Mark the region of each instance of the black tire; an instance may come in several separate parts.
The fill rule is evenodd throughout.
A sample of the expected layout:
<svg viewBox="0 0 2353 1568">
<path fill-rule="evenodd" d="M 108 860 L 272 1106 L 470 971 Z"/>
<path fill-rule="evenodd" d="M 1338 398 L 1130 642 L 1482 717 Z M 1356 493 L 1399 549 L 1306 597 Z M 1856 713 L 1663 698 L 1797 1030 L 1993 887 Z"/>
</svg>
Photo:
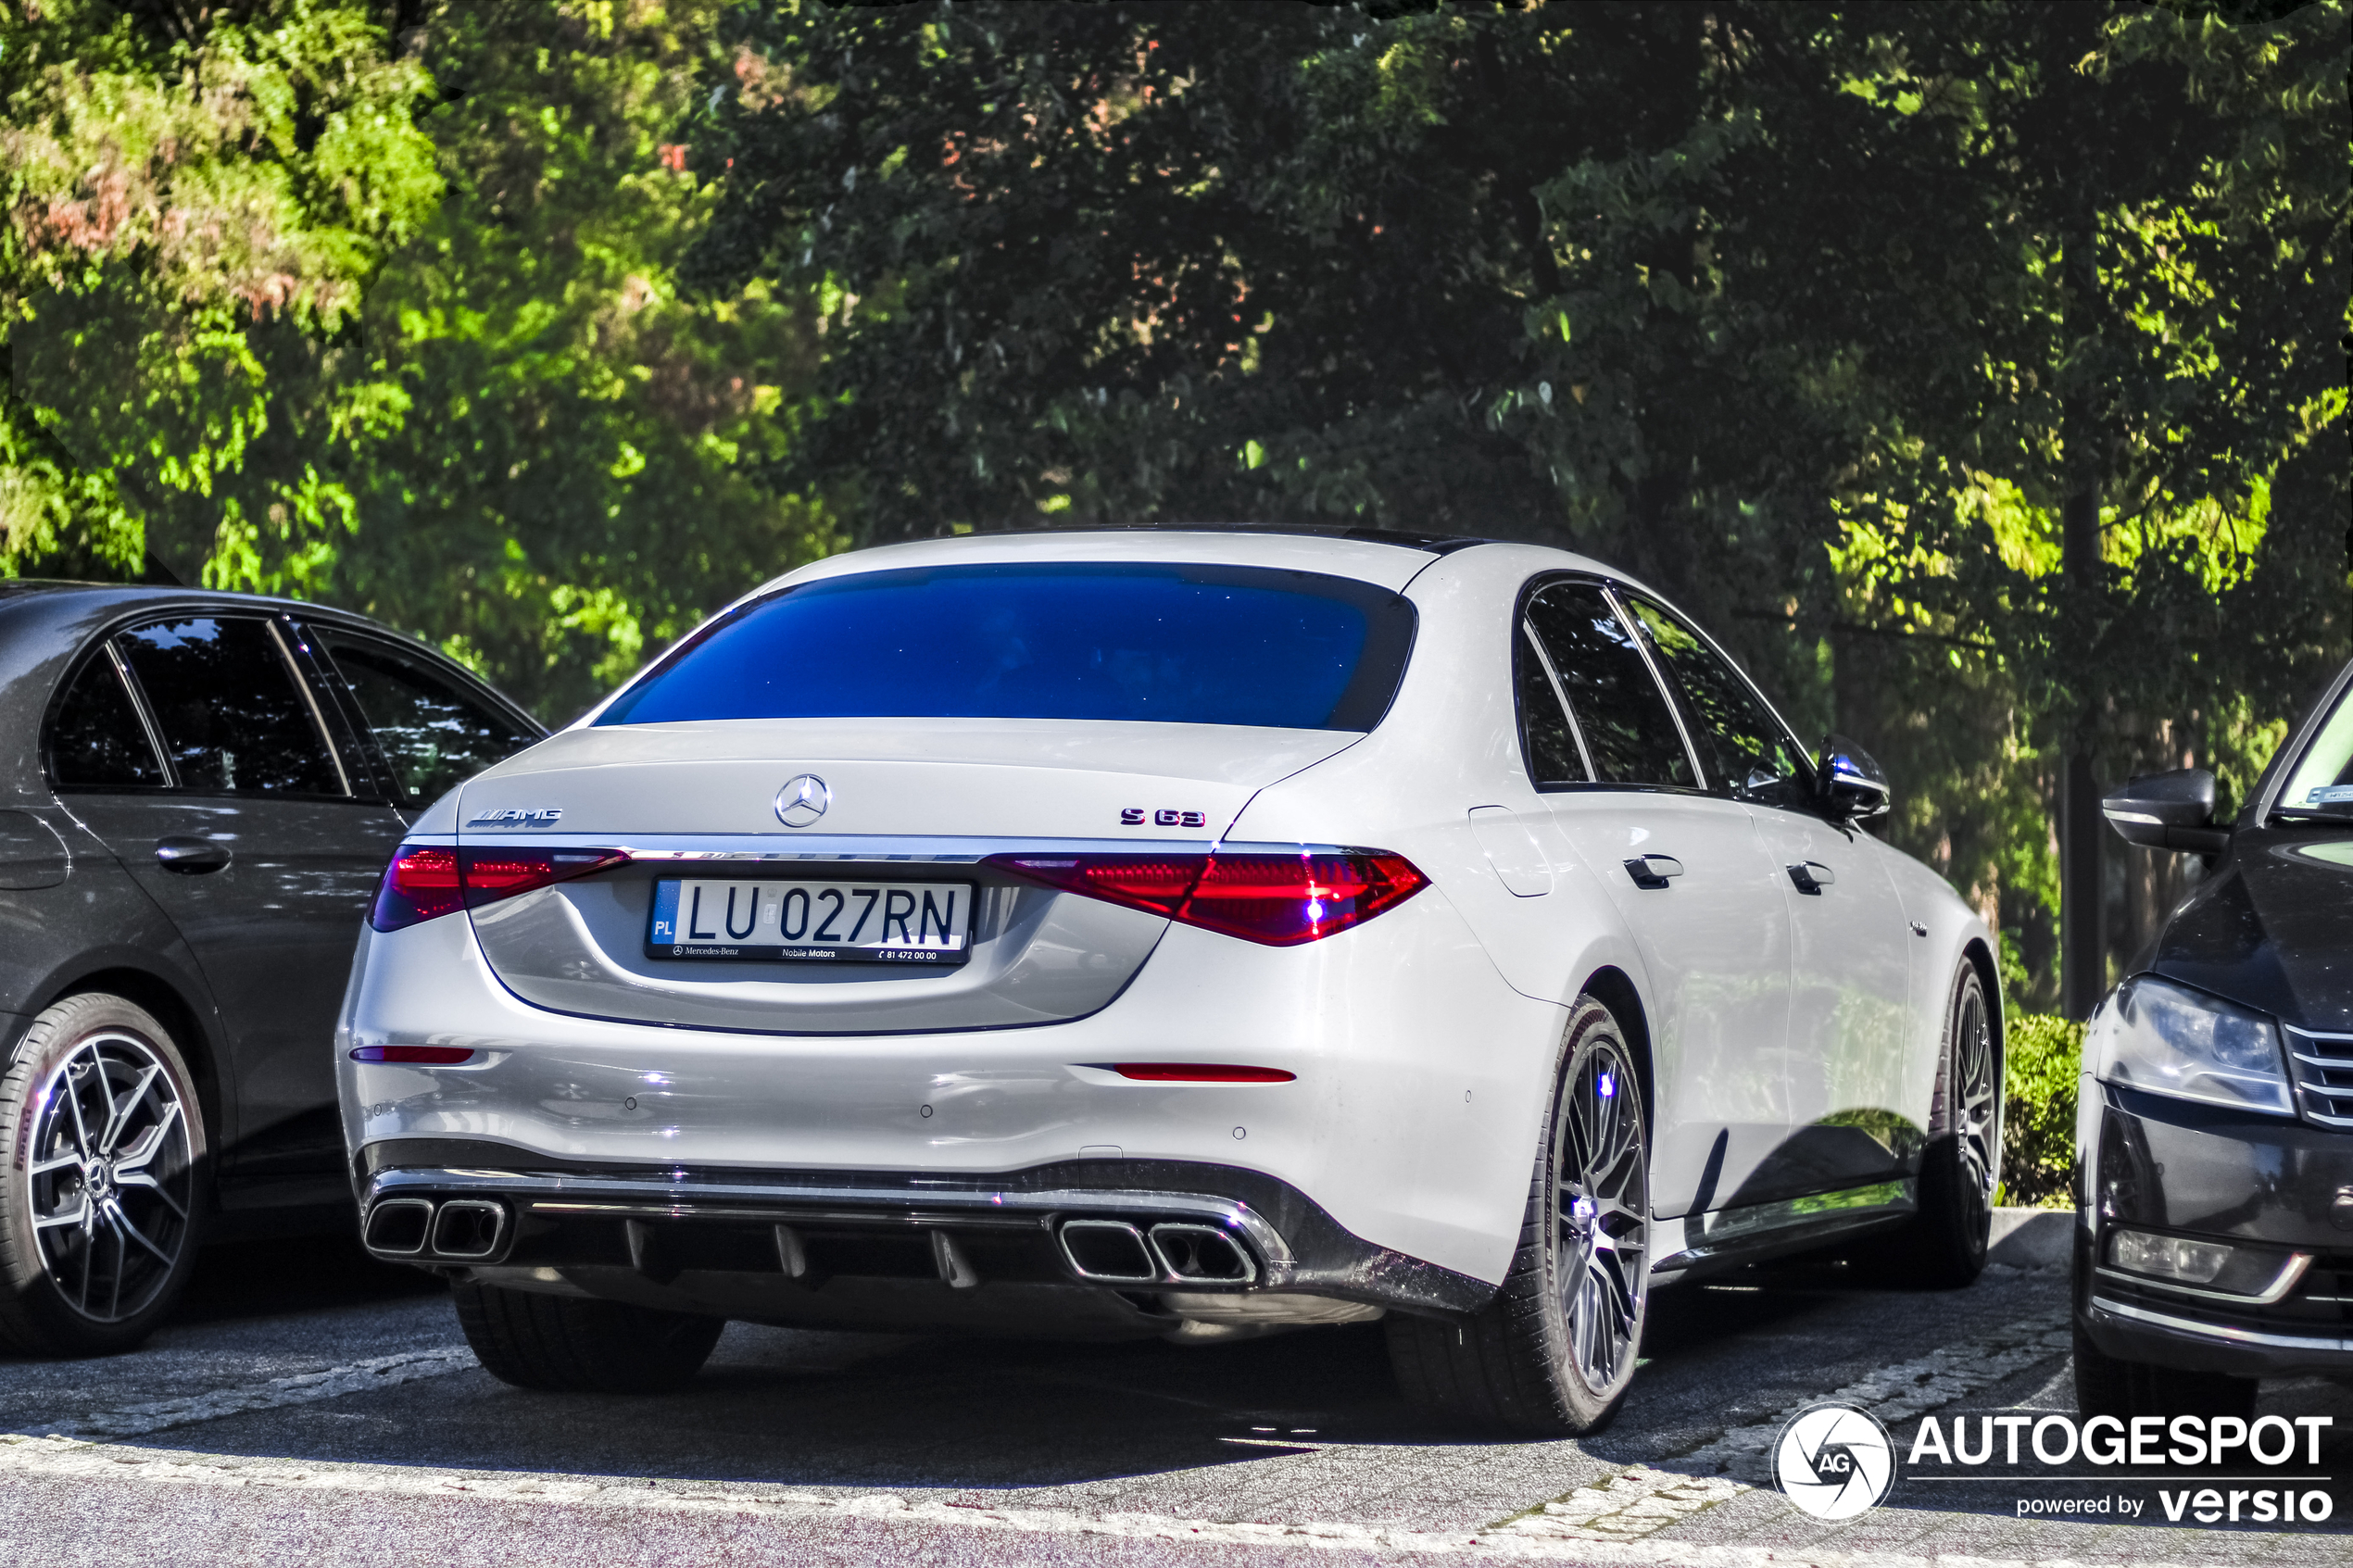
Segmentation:
<svg viewBox="0 0 2353 1568">
<path fill-rule="evenodd" d="M 137 1347 L 170 1314 L 185 1290 L 200 1240 L 208 1185 L 208 1141 L 194 1079 L 178 1047 L 153 1016 L 123 997 L 94 991 L 66 998 L 37 1016 L 0 1081 L 0 1342 L 29 1355 L 85 1356 L 118 1353 Z"/>
<path fill-rule="evenodd" d="M 2082 1416 L 2108 1415 L 2125 1422 L 2139 1417 L 2195 1414 L 2209 1419 L 2228 1415 L 2246 1421 L 2253 1416 L 2259 1385 L 2256 1380 L 2212 1373 L 2186 1371 L 2111 1357 L 2099 1349 L 2078 1322 L 2074 1328 L 2073 1362 L 2078 1412 Z"/>
<path fill-rule="evenodd" d="M 667 1311 L 612 1301 L 517 1291 L 466 1282 L 452 1289 L 461 1328 L 485 1371 L 518 1387 L 554 1392 L 648 1394 L 673 1391 L 690 1381 L 709 1357 L 726 1323 L 724 1319 Z"/>
<path fill-rule="evenodd" d="M 1902 1287 L 1941 1289 L 1963 1288 L 1977 1280 L 1986 1262 L 1994 1190 L 1999 1179 L 2001 1117 L 2000 1069 L 1983 982 L 1975 966 L 1964 959 L 1950 988 L 1933 1123 L 1939 1130 L 1923 1149 L 1918 1185 L 1919 1212 L 1903 1229 L 1875 1239 L 1852 1258 L 1871 1279 Z"/>
<path fill-rule="evenodd" d="M 1589 996 L 1573 1008 L 1558 1058 L 1519 1244 L 1506 1279 L 1490 1305 L 1464 1321 L 1441 1321 L 1391 1313 L 1385 1322 L 1391 1362 L 1401 1389 L 1412 1404 L 1449 1420 L 1530 1434 L 1576 1435 L 1597 1430 L 1617 1412 L 1633 1375 L 1647 1311 L 1649 1256 L 1649 1142 L 1634 1056 L 1608 1009 Z"/>
</svg>

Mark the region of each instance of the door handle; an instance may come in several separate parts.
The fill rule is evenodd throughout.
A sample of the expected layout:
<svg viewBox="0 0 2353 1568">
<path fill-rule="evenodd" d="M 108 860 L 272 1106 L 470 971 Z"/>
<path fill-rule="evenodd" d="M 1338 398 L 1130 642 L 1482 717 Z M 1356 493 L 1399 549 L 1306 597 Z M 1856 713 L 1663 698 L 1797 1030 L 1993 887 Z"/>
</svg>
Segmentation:
<svg viewBox="0 0 2353 1568">
<path fill-rule="evenodd" d="M 1801 894 L 1818 897 L 1826 886 L 1834 885 L 1836 879 L 1833 868 L 1819 862 L 1807 861 L 1790 864 L 1785 868 L 1793 884 Z"/>
<path fill-rule="evenodd" d="M 1649 854 L 1626 859 L 1622 864 L 1637 886 L 1648 890 L 1667 889 L 1669 884 L 1667 879 L 1683 874 L 1684 869 L 1680 861 L 1673 857 L 1661 854 Z"/>
<path fill-rule="evenodd" d="M 159 839 L 155 847 L 156 858 L 165 870 L 182 874 L 207 874 L 227 868 L 233 858 L 229 847 L 215 840 L 178 835 Z"/>
</svg>

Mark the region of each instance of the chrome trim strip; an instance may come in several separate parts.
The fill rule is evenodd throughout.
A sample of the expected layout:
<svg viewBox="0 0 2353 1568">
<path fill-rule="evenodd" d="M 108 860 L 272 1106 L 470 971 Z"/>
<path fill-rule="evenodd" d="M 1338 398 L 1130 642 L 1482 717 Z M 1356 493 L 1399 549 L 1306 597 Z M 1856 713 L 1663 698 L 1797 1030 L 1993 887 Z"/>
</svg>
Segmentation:
<svg viewBox="0 0 2353 1568">
<path fill-rule="evenodd" d="M 283 632 L 274 619 L 264 621 L 285 671 L 301 694 L 314 724 L 314 729 L 333 764 L 344 796 L 349 797 L 355 794 L 335 736 L 326 721 L 312 683 L 297 661 Z"/>
<path fill-rule="evenodd" d="M 486 846 L 618 849 L 643 862 L 752 862 L 868 861 L 967 864 L 998 855 L 1026 853 L 1143 853 L 1204 855 L 1211 852 L 1336 855 L 1356 847 L 1315 843 L 1147 838 L 931 836 L 927 835 L 657 834 L 621 833 L 540 833 L 504 823 L 497 833 L 409 835 L 403 841 L 414 845 L 480 847 Z"/>
<path fill-rule="evenodd" d="M 2130 1284 L 2208 1299 L 2248 1305 L 2272 1305 L 2284 1298 L 2300 1281 L 2316 1255 L 2296 1251 L 2290 1254 L 2276 1278 L 2259 1294 L 2251 1296 L 2202 1288 L 2123 1270 L 2109 1264 L 2096 1265 L 2096 1273 Z M 2235 1243 L 2221 1243 L 2235 1247 Z"/>
<path fill-rule="evenodd" d="M 1296 1260 L 1281 1235 L 1266 1219 L 1239 1200 L 1212 1195 L 1122 1189 L 1068 1189 L 1010 1193 L 980 1187 L 909 1189 L 799 1186 L 766 1183 L 687 1181 L 664 1174 L 642 1177 L 537 1173 L 498 1170 L 397 1167 L 377 1173 L 370 1181 L 365 1204 L 371 1209 L 380 1198 L 418 1190 L 496 1193 L 539 1209 L 544 1203 L 572 1208 L 611 1206 L 601 1210 L 700 1218 L 731 1213 L 758 1220 L 749 1210 L 789 1210 L 805 1220 L 817 1210 L 840 1212 L 847 1221 L 869 1224 L 904 1211 L 924 1211 L 912 1224 L 991 1223 L 991 1215 L 1034 1214 L 1041 1223 L 1055 1212 L 1144 1211 L 1213 1223 L 1242 1232 L 1266 1263 L 1268 1285 L 1289 1284 Z"/>
<path fill-rule="evenodd" d="M 2227 1342 L 2294 1349 L 2353 1352 L 2353 1339 L 2280 1335 L 2176 1317 L 2095 1295 L 2089 1303 L 2094 1310 L 2196 1336 Z"/>
<path fill-rule="evenodd" d="M 1834 1227 L 1844 1223 L 1918 1210 L 1917 1180 L 1910 1177 L 1836 1191 L 1683 1217 L 1686 1245 L 1680 1251 L 1660 1257 L 1651 1266 L 1652 1274 L 1680 1271 L 1741 1242 L 1771 1238 L 1778 1232 L 1798 1235 L 1814 1226 Z"/>
</svg>

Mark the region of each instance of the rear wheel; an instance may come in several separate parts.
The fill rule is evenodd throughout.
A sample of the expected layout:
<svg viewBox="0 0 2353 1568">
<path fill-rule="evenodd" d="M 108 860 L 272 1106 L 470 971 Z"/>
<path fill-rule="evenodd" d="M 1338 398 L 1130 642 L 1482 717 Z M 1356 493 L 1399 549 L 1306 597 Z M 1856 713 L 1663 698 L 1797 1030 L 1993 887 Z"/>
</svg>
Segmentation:
<svg viewBox="0 0 2353 1568">
<path fill-rule="evenodd" d="M 145 1010 L 118 996 L 87 992 L 50 1007 L 34 1021 L 0 1083 L 0 1339 L 23 1352 L 63 1356 L 105 1354 L 128 1349 L 144 1340 L 170 1311 L 186 1286 L 196 1249 L 207 1146 L 194 1080 L 168 1032 Z"/>
<path fill-rule="evenodd" d="M 519 1387 L 559 1392 L 647 1394 L 674 1390 L 690 1381 L 710 1355 L 725 1325 L 724 1319 L 661 1311 L 613 1301 L 516 1291 L 462 1282 L 453 1291 L 461 1328 L 483 1366 L 499 1379 Z"/>
<path fill-rule="evenodd" d="M 1459 1323 L 1391 1315 L 1386 1321 L 1392 1366 L 1409 1400 L 1438 1414 L 1530 1433 L 1578 1434 L 1599 1428 L 1614 1414 L 1633 1375 L 1647 1307 L 1649 1256 L 1648 1141 L 1633 1056 L 1607 1007 L 1587 997 L 1573 1009 L 1557 1071 L 1546 1140 L 1537 1161 L 1519 1248 L 1500 1293 L 1483 1311 Z"/>
<path fill-rule="evenodd" d="M 1923 1149 L 1918 1186 L 1918 1213 L 1903 1230 L 1874 1241 L 1855 1260 L 1889 1284 L 1925 1288 L 1959 1288 L 1973 1283 L 1984 1267 L 1990 1236 L 1992 1201 L 1999 1167 L 1999 1072 L 1985 987 L 1975 965 L 1964 960 L 1950 989 L 1944 1046 L 1941 1130 Z"/>
</svg>

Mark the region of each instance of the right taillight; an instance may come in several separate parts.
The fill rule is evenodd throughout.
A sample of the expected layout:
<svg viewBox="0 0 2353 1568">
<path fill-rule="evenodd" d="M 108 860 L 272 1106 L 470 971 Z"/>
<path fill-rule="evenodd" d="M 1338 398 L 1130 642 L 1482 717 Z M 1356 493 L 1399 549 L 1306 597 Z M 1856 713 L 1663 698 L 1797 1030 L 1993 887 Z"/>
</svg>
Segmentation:
<svg viewBox="0 0 2353 1568">
<path fill-rule="evenodd" d="M 1294 946 L 1336 935 L 1393 907 L 1428 884 L 1428 879 L 1403 857 L 1378 849 L 1288 852 L 1257 851 L 1178 855 L 1092 854 L 996 856 L 983 863 L 1023 880 L 1135 908 L 1264 945 Z"/>
<path fill-rule="evenodd" d="M 404 845 L 395 853 L 384 875 L 370 915 L 370 925 L 378 932 L 390 932 L 441 917 L 463 908 L 472 909 L 628 861 L 628 854 L 617 849 L 523 847 L 452 847 Z"/>
</svg>

